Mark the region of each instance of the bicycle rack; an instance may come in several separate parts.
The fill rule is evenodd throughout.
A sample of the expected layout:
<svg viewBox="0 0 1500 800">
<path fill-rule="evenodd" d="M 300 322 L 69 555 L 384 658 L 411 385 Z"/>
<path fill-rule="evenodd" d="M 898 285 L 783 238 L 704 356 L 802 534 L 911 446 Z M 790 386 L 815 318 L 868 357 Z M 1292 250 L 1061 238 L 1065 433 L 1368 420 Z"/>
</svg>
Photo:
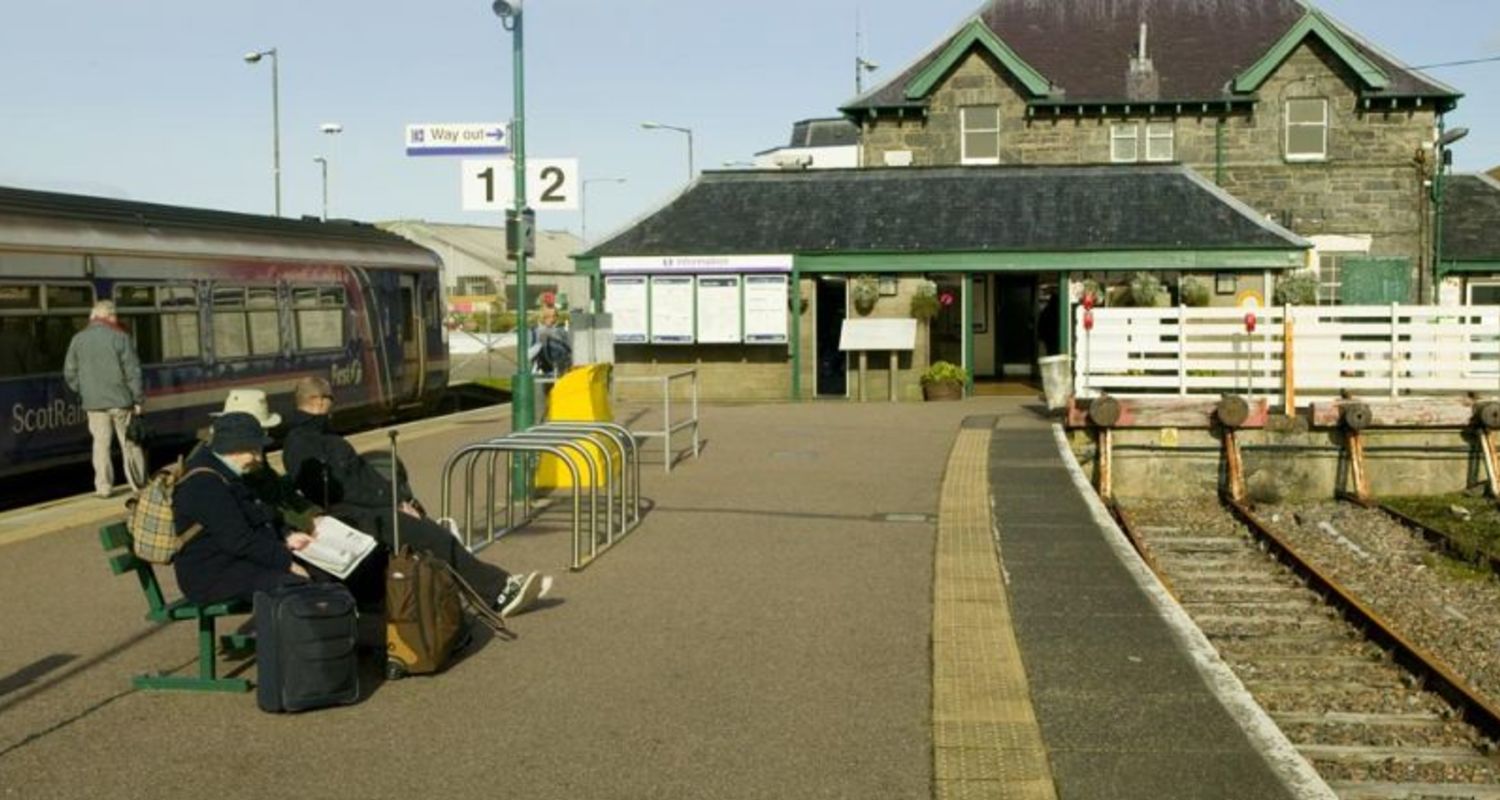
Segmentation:
<svg viewBox="0 0 1500 800">
<path fill-rule="evenodd" d="M 463 467 L 464 507 L 460 539 L 474 553 L 536 518 L 534 473 L 537 457 L 549 453 L 563 462 L 571 479 L 573 546 L 572 570 L 582 569 L 638 525 L 641 517 L 640 480 L 640 448 L 638 440 L 626 428 L 612 423 L 561 422 L 544 424 L 528 430 L 461 447 L 447 458 L 442 475 L 441 516 L 453 518 L 453 479 L 458 468 Z M 475 503 L 480 494 L 475 478 L 482 459 L 484 464 L 485 535 L 481 541 L 475 542 Z M 511 478 L 519 457 L 523 459 L 525 479 L 522 497 L 514 497 Z M 589 509 L 587 558 L 583 544 L 582 496 L 588 479 Z M 504 484 L 503 524 L 499 525 L 496 483 Z M 601 532 L 597 496 L 602 490 L 605 506 L 604 525 Z M 506 458 L 504 473 L 496 472 L 501 454 Z"/>
</svg>

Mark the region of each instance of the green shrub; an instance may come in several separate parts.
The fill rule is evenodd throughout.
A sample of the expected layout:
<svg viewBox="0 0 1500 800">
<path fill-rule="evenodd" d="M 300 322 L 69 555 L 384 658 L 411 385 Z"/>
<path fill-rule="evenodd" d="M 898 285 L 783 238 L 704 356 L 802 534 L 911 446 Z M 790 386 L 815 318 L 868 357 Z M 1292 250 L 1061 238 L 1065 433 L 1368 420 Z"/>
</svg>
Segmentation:
<svg viewBox="0 0 1500 800">
<path fill-rule="evenodd" d="M 1316 275 L 1311 270 L 1301 270 L 1283 276 L 1277 280 L 1273 297 L 1273 302 L 1278 305 L 1315 305 L 1317 301 L 1318 283 Z"/>
<path fill-rule="evenodd" d="M 910 312 L 912 317 L 921 321 L 929 321 L 937 316 L 941 308 L 937 295 L 936 284 L 928 280 L 923 280 L 919 284 L 912 298 Z"/>
<path fill-rule="evenodd" d="M 1157 306 L 1166 293 L 1159 278 L 1155 273 L 1141 271 L 1135 273 L 1131 278 L 1126 288 L 1123 298 L 1126 304 L 1135 307 L 1148 308 Z"/>
<path fill-rule="evenodd" d="M 933 364 L 921 375 L 920 380 L 922 385 L 949 383 L 967 384 L 968 372 L 961 367 L 945 361 L 938 361 Z"/>
<path fill-rule="evenodd" d="M 1179 294 L 1182 305 L 1192 307 L 1205 307 L 1209 305 L 1211 297 L 1210 289 L 1207 281 L 1197 277 L 1188 276 L 1182 279 L 1179 284 Z"/>
</svg>

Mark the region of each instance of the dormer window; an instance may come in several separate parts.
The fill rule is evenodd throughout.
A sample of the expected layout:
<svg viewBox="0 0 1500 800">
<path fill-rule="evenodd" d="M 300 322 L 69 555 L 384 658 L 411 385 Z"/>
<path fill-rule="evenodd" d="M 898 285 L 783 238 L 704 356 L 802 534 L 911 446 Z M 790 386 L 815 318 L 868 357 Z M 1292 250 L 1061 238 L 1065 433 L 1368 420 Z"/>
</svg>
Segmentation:
<svg viewBox="0 0 1500 800">
<path fill-rule="evenodd" d="M 962 164 L 999 164 L 999 106 L 967 106 L 960 109 Z"/>
<path fill-rule="evenodd" d="M 1310 99 L 1290 99 L 1286 101 L 1285 116 L 1286 123 L 1285 156 L 1287 161 L 1322 161 L 1327 160 L 1328 102 L 1325 98 Z"/>
</svg>

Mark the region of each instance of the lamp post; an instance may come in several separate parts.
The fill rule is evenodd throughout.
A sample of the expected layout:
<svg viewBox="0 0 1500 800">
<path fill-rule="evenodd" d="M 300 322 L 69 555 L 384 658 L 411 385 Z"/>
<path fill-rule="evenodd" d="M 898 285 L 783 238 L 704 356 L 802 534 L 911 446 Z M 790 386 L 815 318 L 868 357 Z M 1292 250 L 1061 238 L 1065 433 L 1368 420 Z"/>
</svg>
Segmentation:
<svg viewBox="0 0 1500 800">
<path fill-rule="evenodd" d="M 318 157 L 313 160 L 322 166 L 322 220 L 327 221 L 329 215 L 328 190 L 328 159 L 324 157 Z M 335 136 L 341 133 L 343 129 L 339 123 L 322 123 L 320 129 L 324 135 Z"/>
<path fill-rule="evenodd" d="M 693 131 L 689 128 L 663 124 L 648 121 L 641 124 L 642 129 L 653 130 L 669 130 L 683 133 L 687 136 L 688 174 L 688 180 L 691 181 L 695 175 L 694 160 Z"/>
<path fill-rule="evenodd" d="M 1444 274 L 1442 258 L 1445 176 L 1451 165 L 1451 145 L 1467 136 L 1470 130 L 1460 127 L 1444 132 L 1441 119 L 1439 125 L 1439 135 L 1435 143 L 1436 161 L 1432 191 L 1435 205 L 1435 215 L 1433 239 L 1433 273 L 1431 295 L 1427 300 L 1434 303 L 1439 296 L 1438 285 Z"/>
<path fill-rule="evenodd" d="M 314 162 L 319 164 L 321 168 L 322 208 L 321 219 L 326 222 L 328 218 L 328 163 L 326 158 L 321 156 L 313 158 Z"/>
<path fill-rule="evenodd" d="M 264 57 L 269 56 L 271 63 L 273 114 L 273 172 L 275 192 L 275 216 L 281 216 L 281 180 L 279 122 L 279 62 L 277 49 L 273 47 L 266 50 L 249 52 L 244 55 L 244 60 L 251 65 L 257 63 Z"/>
<path fill-rule="evenodd" d="M 516 372 L 512 381 L 512 430 L 520 432 L 530 428 L 534 421 L 534 383 L 529 361 L 530 333 L 526 315 L 529 305 L 527 299 L 527 259 L 525 243 L 527 239 L 525 207 L 527 198 L 525 164 L 524 56 L 522 0 L 493 0 L 492 9 L 500 19 L 502 27 L 512 33 L 513 77 L 513 118 L 511 128 L 514 175 L 514 208 L 516 216 L 517 343 Z M 513 487 L 525 492 L 524 459 L 517 459 Z"/>
<path fill-rule="evenodd" d="M 580 197 L 580 206 L 581 228 L 580 237 L 586 245 L 588 240 L 587 235 L 587 218 L 586 214 L 587 202 L 587 191 L 590 183 L 625 183 L 626 179 L 622 177 L 603 178 L 587 179 L 582 181 Z"/>
</svg>

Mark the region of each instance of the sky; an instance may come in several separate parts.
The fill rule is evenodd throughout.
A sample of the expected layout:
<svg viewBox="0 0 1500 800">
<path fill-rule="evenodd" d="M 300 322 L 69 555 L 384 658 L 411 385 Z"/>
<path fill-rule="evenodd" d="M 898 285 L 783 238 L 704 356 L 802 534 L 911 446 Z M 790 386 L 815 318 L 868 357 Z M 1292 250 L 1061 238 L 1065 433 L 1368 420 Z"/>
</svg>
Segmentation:
<svg viewBox="0 0 1500 800">
<path fill-rule="evenodd" d="M 406 124 L 507 121 L 512 109 L 512 42 L 485 0 L 261 0 L 233 3 L 222 0 L 0 0 L 0 185 L 265 214 L 274 210 L 270 63 L 246 64 L 245 52 L 276 47 L 279 59 L 283 215 L 320 213 L 319 156 L 329 159 L 330 216 L 372 221 L 402 218 L 499 225 L 499 214 L 462 211 L 459 158 L 405 156 L 403 137 Z M 865 58 L 880 63 L 865 88 L 894 76 L 946 36 L 982 4 L 977 0 L 633 0 L 525 0 L 527 148 L 531 158 L 576 158 L 587 186 L 587 226 L 591 241 L 657 208 L 683 188 L 687 178 L 687 138 L 671 131 L 641 129 L 646 120 L 693 129 L 697 169 L 717 169 L 786 143 L 794 120 L 832 115 L 853 95 L 856 17 Z M 1495 0 L 1320 0 L 1319 7 L 1410 66 L 1500 56 L 1500 11 Z M 1429 70 L 1430 75 L 1466 93 L 1448 124 L 1472 129 L 1455 148 L 1455 169 L 1470 172 L 1500 166 L 1500 62 Z M 578 212 L 542 213 L 540 227 L 580 231 Z M 344 127 L 336 137 L 319 131 L 329 121 Z"/>
</svg>

